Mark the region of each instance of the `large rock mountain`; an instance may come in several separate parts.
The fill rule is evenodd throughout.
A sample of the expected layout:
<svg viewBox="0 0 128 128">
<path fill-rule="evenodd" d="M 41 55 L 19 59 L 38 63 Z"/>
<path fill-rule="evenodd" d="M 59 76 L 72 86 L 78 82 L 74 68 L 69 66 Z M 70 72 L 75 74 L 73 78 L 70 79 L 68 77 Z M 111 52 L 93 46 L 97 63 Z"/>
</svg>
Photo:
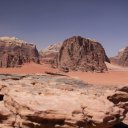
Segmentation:
<svg viewBox="0 0 128 128">
<path fill-rule="evenodd" d="M 21 40 L 16 39 L 18 38 L 12 37 L 0 37 L 0 67 L 18 67 L 16 66 L 21 65 L 25 63 L 32 62 L 39 63 L 39 55 L 35 45 L 31 44 L 29 44 Z"/>
<path fill-rule="evenodd" d="M 100 71 L 107 70 L 107 68 L 104 62 L 106 61 L 109 62 L 109 60 L 106 54 L 104 49 L 101 44 L 95 41 L 78 36 L 74 36 L 64 41 L 56 58 L 54 62 L 56 67 L 65 71 L 72 70 L 90 71 Z"/>
<path fill-rule="evenodd" d="M 57 55 L 58 54 L 60 49 L 62 45 L 62 43 L 58 43 L 51 45 L 44 49 L 40 51 L 40 61 L 41 63 L 52 64 L 54 63 L 54 60 Z"/>
<path fill-rule="evenodd" d="M 110 59 L 112 63 L 118 64 L 122 66 L 128 66 L 128 46 L 124 48 L 120 50 L 119 49 L 118 55 L 114 57 L 111 57 Z"/>
</svg>

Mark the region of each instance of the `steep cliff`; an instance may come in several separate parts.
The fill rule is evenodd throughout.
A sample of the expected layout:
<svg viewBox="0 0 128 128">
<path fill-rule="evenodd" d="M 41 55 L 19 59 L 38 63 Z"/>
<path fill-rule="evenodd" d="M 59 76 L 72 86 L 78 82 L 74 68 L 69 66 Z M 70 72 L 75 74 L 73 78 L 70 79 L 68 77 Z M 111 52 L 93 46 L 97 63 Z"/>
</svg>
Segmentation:
<svg viewBox="0 0 128 128">
<path fill-rule="evenodd" d="M 1 37 L 0 40 L 0 67 L 17 67 L 19 65 L 23 65 L 21 64 L 32 62 L 39 63 L 39 55 L 35 45 L 31 44 L 29 44 L 21 40 L 16 39 L 18 38 L 12 37 Z"/>
<path fill-rule="evenodd" d="M 61 47 L 57 57 L 56 56 L 55 63 L 56 67 L 66 71 L 69 70 L 73 70 L 90 71 L 100 71 L 107 70 L 107 68 L 104 62 L 106 61 L 109 62 L 109 60 L 106 54 L 104 49 L 101 44 L 95 41 L 78 36 L 74 36 L 68 39 L 63 42 L 62 47 Z"/>
</svg>

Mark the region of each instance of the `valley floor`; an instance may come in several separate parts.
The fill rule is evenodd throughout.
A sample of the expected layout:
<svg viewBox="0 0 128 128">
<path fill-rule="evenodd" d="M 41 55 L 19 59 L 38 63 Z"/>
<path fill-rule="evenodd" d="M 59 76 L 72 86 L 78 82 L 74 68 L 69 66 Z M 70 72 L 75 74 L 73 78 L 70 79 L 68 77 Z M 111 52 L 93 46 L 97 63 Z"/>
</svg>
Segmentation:
<svg viewBox="0 0 128 128">
<path fill-rule="evenodd" d="M 70 77 L 71 76 L 79 79 L 83 79 L 82 80 L 89 83 L 90 84 L 96 85 L 101 86 L 99 85 L 110 86 L 117 86 L 118 84 L 118 86 L 122 85 L 120 86 L 124 85 L 122 86 L 128 85 L 128 71 L 107 71 L 109 72 L 101 73 L 95 73 L 87 72 L 89 73 L 83 72 L 72 72 L 68 73 Z"/>
<path fill-rule="evenodd" d="M 114 86 L 124 86 L 128 85 L 128 68 L 124 68 L 110 64 L 107 64 L 109 71 L 102 73 L 85 72 L 81 72 L 79 71 L 66 73 L 66 75 L 77 78 L 83 80 L 88 83 L 91 84 L 95 85 Z M 40 65 L 39 64 L 29 63 L 31 64 L 26 64 L 21 67 L 15 68 L 1 68 L 0 70 L 0 74 L 31 74 L 41 74 L 46 72 L 55 72 L 60 73 L 60 71 L 56 69 L 51 68 L 49 65 L 44 64 Z"/>
</svg>

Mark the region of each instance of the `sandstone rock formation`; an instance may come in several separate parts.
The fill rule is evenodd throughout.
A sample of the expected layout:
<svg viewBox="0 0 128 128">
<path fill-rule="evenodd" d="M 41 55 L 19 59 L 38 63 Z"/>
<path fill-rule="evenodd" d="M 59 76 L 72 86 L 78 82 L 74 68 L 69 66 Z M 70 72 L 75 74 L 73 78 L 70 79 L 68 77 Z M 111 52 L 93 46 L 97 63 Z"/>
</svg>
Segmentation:
<svg viewBox="0 0 128 128">
<path fill-rule="evenodd" d="M 121 108 L 123 108 L 126 110 L 124 112 L 126 116 L 124 121 L 128 126 L 128 86 L 124 87 L 123 87 L 117 90 L 114 95 L 108 97 L 108 99 L 114 103 L 116 107 L 117 106 Z"/>
<path fill-rule="evenodd" d="M 40 62 L 43 63 L 49 64 L 53 64 L 55 58 L 59 52 L 60 49 L 62 45 L 62 43 L 58 43 L 51 45 L 46 48 L 42 50 L 41 50 L 39 54 L 40 54 Z"/>
<path fill-rule="evenodd" d="M 128 66 L 128 47 L 127 47 L 125 48 L 124 48 L 120 50 L 119 51 L 117 56 L 113 57 L 110 58 L 111 62 L 122 66 Z"/>
<path fill-rule="evenodd" d="M 0 67 L 17 67 L 15 66 L 22 65 L 24 63 L 32 62 L 39 63 L 39 55 L 35 45 L 31 44 L 29 44 L 21 40 L 16 39 L 18 38 L 12 37 L 0 37 Z"/>
<path fill-rule="evenodd" d="M 95 41 L 89 40 L 91 39 L 86 39 L 79 36 L 74 36 L 64 41 L 62 46 L 56 59 L 55 63 L 56 67 L 60 68 L 60 69 L 68 71 L 69 70 L 73 70 L 90 71 L 95 71 L 93 70 L 100 71 L 107 70 L 107 68 L 104 62 L 106 61 L 109 62 L 109 61 L 108 57 L 107 57 L 104 49 L 101 44 Z"/>
<path fill-rule="evenodd" d="M 114 103 L 106 99 L 108 96 L 112 96 L 114 92 L 114 88 L 98 87 L 90 85 L 79 80 L 64 76 L 47 75 L 43 75 L 26 75 L 22 76 L 14 75 L 0 75 L 0 92 L 1 96 L 0 107 L 0 117 L 1 115 L 0 122 L 0 127 L 9 128 L 67 128 L 109 128 L 119 123 L 124 119 L 125 115 L 125 108 L 114 105 Z"/>
</svg>

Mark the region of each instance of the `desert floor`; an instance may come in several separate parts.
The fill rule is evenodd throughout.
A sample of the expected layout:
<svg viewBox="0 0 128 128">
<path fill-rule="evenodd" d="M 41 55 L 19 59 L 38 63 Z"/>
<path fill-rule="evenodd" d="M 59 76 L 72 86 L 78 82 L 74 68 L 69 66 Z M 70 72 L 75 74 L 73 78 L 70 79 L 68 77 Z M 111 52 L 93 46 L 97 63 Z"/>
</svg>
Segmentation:
<svg viewBox="0 0 128 128">
<path fill-rule="evenodd" d="M 66 75 L 77 78 L 78 79 L 84 80 L 86 82 L 90 84 L 97 85 L 116 86 L 121 86 L 128 85 L 128 68 L 124 68 L 110 64 L 107 63 L 107 66 L 109 70 L 108 71 L 103 73 L 87 72 L 82 72 L 78 71 L 76 72 L 72 72 L 66 73 Z M 0 74 L 8 74 L 6 73 L 13 74 L 39 74 L 37 73 L 42 74 L 46 72 L 44 71 L 51 72 L 59 72 L 59 70 L 51 68 L 49 65 L 43 64 L 42 65 L 38 64 L 30 63 L 31 64 L 26 64 L 21 67 L 15 68 L 0 68 Z"/>
</svg>

